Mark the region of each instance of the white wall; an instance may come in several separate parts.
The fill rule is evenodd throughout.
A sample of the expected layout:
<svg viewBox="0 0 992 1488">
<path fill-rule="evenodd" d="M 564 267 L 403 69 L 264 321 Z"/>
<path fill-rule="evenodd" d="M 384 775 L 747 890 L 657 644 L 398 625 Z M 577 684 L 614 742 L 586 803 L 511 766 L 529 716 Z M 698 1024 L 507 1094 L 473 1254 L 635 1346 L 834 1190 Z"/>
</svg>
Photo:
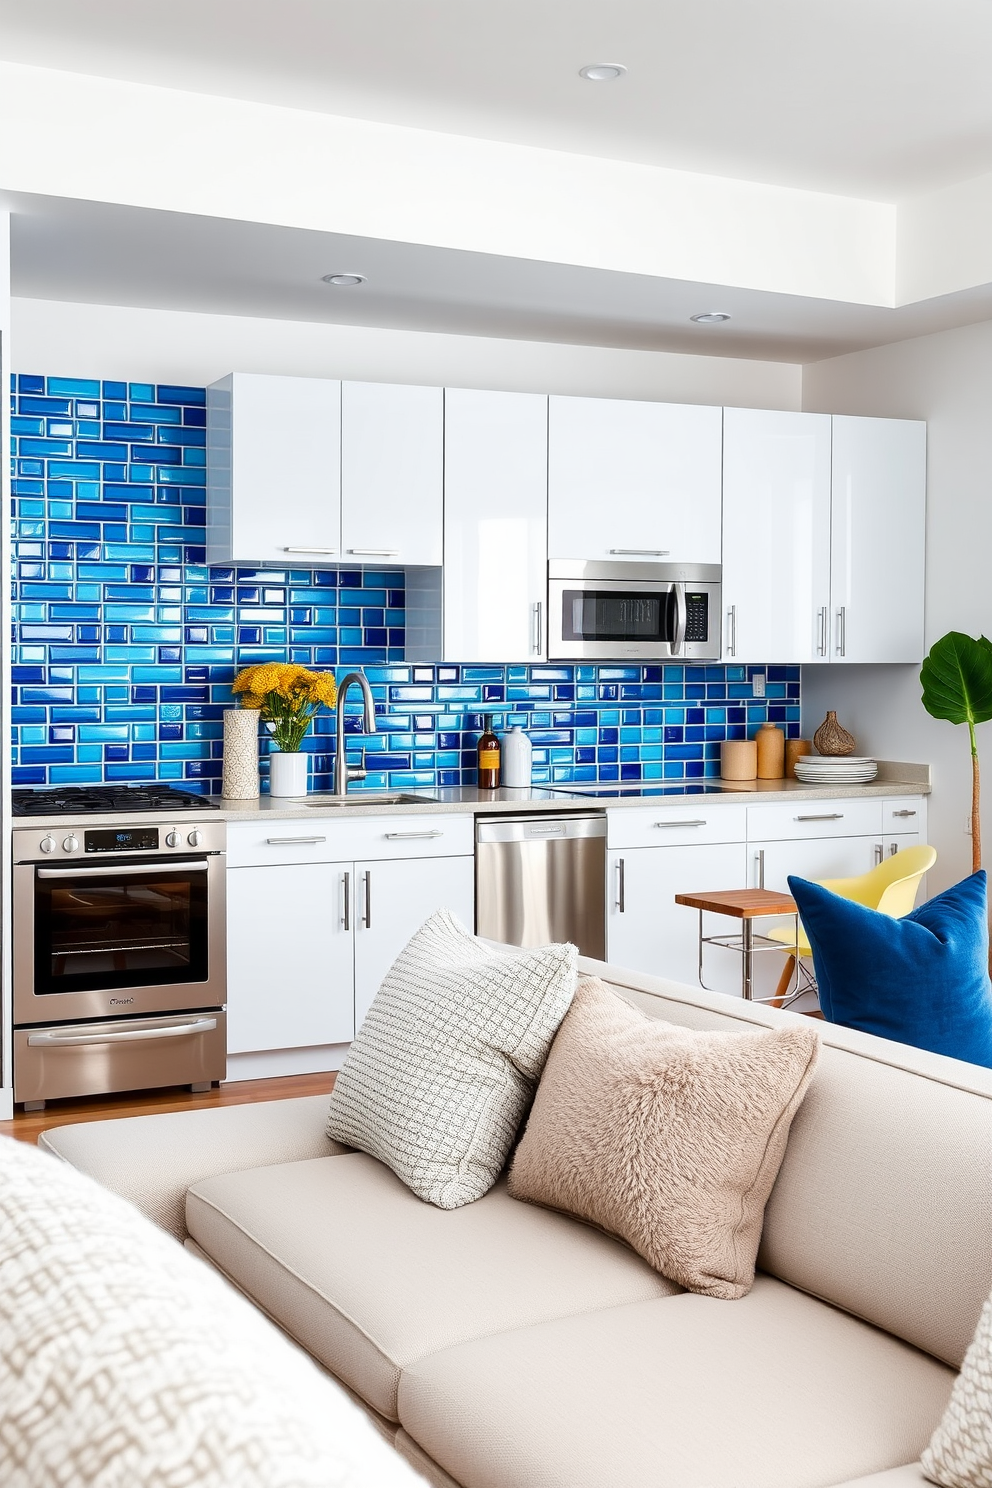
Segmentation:
<svg viewBox="0 0 992 1488">
<path fill-rule="evenodd" d="M 787 409 L 800 407 L 801 367 L 784 363 L 359 327 L 15 298 L 12 302 L 14 368 L 27 373 L 205 385 L 233 370 L 454 386 Z"/>
<path fill-rule="evenodd" d="M 992 634 L 992 321 L 809 365 L 803 370 L 803 407 L 809 410 L 928 420 L 928 467 L 926 647 L 952 628 L 973 635 Z M 837 708 L 841 721 L 857 735 L 859 751 L 897 760 L 929 761 L 935 769 L 930 811 L 930 839 L 940 855 L 930 888 L 942 888 L 971 870 L 971 843 L 963 828 L 970 808 L 970 761 L 966 728 L 931 719 L 921 707 L 918 667 L 833 667 L 803 669 L 804 734 L 819 724 L 827 708 Z M 987 773 L 983 820 L 987 864 L 992 865 L 992 724 L 977 731 Z"/>
</svg>

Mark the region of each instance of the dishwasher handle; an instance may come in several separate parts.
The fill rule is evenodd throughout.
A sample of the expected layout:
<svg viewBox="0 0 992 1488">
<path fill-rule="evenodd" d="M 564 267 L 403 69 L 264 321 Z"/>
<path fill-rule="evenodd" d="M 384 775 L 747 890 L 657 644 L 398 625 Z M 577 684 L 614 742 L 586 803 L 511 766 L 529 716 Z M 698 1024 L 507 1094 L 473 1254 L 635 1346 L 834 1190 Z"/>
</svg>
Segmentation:
<svg viewBox="0 0 992 1488">
<path fill-rule="evenodd" d="M 565 841 L 591 837 L 607 837 L 606 812 L 588 813 L 577 813 L 554 817 L 538 814 L 497 819 L 478 819 L 476 825 L 476 840 L 477 844 L 520 842 Z"/>
</svg>

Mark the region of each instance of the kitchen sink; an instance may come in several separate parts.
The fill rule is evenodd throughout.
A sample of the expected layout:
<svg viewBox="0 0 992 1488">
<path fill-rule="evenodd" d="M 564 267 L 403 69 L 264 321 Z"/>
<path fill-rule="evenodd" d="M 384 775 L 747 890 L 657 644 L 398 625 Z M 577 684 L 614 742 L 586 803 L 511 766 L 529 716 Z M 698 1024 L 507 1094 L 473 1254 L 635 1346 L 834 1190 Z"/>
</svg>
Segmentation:
<svg viewBox="0 0 992 1488">
<path fill-rule="evenodd" d="M 436 798 L 428 794 L 396 793 L 385 793 L 357 791 L 344 797 L 325 796 L 317 800 L 307 801 L 306 805 L 313 810 L 338 809 L 351 806 L 417 804 L 436 804 Z"/>
</svg>

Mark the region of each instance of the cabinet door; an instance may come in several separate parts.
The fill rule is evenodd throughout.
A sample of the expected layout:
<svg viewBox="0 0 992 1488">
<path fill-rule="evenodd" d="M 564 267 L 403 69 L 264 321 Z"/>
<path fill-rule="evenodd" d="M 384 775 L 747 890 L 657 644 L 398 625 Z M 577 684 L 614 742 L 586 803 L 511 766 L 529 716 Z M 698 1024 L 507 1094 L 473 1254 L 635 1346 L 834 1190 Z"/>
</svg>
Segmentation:
<svg viewBox="0 0 992 1488">
<path fill-rule="evenodd" d="M 853 662 L 919 662 L 924 655 L 923 628 L 925 539 L 926 425 L 920 422 L 834 415 L 831 544 L 831 599 L 832 615 L 830 660 Z"/>
<path fill-rule="evenodd" d="M 790 874 L 813 880 L 853 876 L 868 872 L 880 860 L 883 850 L 881 836 L 874 834 L 870 836 L 815 838 L 810 839 L 749 842 L 749 884 L 785 893 L 789 892 L 787 879 Z"/>
<path fill-rule="evenodd" d="M 386 384 L 345 382 L 342 386 L 341 442 L 342 555 L 357 562 L 438 565 L 442 562 L 443 442 L 443 393 L 441 388 Z"/>
<path fill-rule="evenodd" d="M 208 389 L 208 560 L 308 566 L 337 561 L 340 555 L 340 382 L 331 380 L 236 373 Z"/>
<path fill-rule="evenodd" d="M 530 662 L 546 657 L 545 603 L 547 568 L 547 398 L 543 395 L 445 389 L 444 660 L 466 662 Z"/>
<path fill-rule="evenodd" d="M 345 926 L 344 901 L 347 874 L 352 874 L 347 886 L 354 889 L 352 864 L 312 864 L 266 868 L 237 868 L 228 871 L 228 1049 L 235 1053 L 348 1043 L 354 1032 L 354 962 L 352 925 Z"/>
<path fill-rule="evenodd" d="M 727 408 L 724 412 L 723 546 L 724 658 L 742 662 L 801 663 L 827 657 L 829 586 L 831 421 L 828 415 Z"/>
<path fill-rule="evenodd" d="M 720 563 L 722 409 L 714 407 L 551 396 L 549 408 L 549 555 L 551 559 Z"/>
<path fill-rule="evenodd" d="M 357 862 L 356 866 L 355 935 L 355 1029 L 359 1028 L 384 977 L 410 938 L 433 912 L 443 907 L 451 911 L 470 931 L 474 929 L 474 859 L 470 857 Z"/>
<path fill-rule="evenodd" d="M 608 856 L 607 960 L 612 964 L 698 986 L 698 912 L 674 902 L 676 893 L 746 887 L 746 848 L 743 842 L 667 848 L 643 848 L 611 851 Z M 716 990 L 739 994 L 741 986 L 740 955 L 717 948 L 707 948 L 704 969 L 706 985 Z M 704 934 L 733 934 L 738 927 L 726 917 L 706 916 Z"/>
</svg>

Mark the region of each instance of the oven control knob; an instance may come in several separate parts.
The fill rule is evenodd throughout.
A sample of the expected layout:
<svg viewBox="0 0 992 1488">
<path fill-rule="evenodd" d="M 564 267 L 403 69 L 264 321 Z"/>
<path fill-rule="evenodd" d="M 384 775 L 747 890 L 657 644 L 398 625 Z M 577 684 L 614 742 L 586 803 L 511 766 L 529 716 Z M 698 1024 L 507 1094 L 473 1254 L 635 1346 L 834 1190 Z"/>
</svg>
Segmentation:
<svg viewBox="0 0 992 1488">
<path fill-rule="evenodd" d="M 187 840 L 190 846 L 194 847 L 198 847 L 202 844 L 203 838 L 201 831 L 197 829 L 193 829 L 189 834 Z"/>
<path fill-rule="evenodd" d="M 179 847 L 181 840 L 181 836 L 177 830 L 174 828 L 167 833 L 165 840 L 167 846 L 171 848 Z"/>
<path fill-rule="evenodd" d="M 56 841 L 49 833 L 40 843 L 40 850 L 48 855 L 56 849 Z"/>
<path fill-rule="evenodd" d="M 70 834 L 63 842 L 63 848 L 66 852 L 71 853 L 77 851 L 79 847 L 79 840 L 74 836 Z"/>
</svg>

